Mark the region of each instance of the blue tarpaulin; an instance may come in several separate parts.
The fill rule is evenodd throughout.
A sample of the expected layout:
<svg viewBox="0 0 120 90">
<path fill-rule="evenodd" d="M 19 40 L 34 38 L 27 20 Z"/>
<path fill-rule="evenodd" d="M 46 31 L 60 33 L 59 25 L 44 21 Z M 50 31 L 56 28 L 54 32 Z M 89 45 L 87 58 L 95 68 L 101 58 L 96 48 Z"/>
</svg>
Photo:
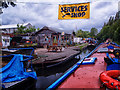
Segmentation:
<svg viewBox="0 0 120 90">
<path fill-rule="evenodd" d="M 109 53 L 106 53 L 106 55 L 109 59 L 110 60 L 114 63 L 118 63 L 117 64 L 119 63 L 120 65 L 120 59 L 118 58 L 111 58 L 109 55 Z"/>
<path fill-rule="evenodd" d="M 111 45 L 107 46 L 108 49 L 113 49 L 115 48 Z"/>
<path fill-rule="evenodd" d="M 107 70 L 120 70 L 120 64 L 110 64 L 112 65 L 108 65 L 106 69 Z"/>
<path fill-rule="evenodd" d="M 7 65 L 0 69 L 0 75 L 2 83 L 16 81 L 21 81 L 21 80 L 26 78 L 31 77 L 35 79 L 37 79 L 37 77 L 36 72 L 25 72 L 23 62 L 21 61 L 25 61 L 23 59 L 23 55 L 19 54 L 15 54 L 12 56 L 14 56 L 11 60 Z"/>
</svg>

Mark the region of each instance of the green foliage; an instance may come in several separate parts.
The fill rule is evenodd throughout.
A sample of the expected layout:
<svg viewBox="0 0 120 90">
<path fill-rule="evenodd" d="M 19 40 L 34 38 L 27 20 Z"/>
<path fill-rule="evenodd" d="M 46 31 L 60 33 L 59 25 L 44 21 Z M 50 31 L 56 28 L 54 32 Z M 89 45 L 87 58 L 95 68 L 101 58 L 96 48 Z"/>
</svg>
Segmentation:
<svg viewBox="0 0 120 90">
<path fill-rule="evenodd" d="M 86 43 L 84 43 L 79 46 L 80 50 L 81 50 L 89 44 Z"/>
<path fill-rule="evenodd" d="M 79 37 L 85 38 L 89 37 L 89 32 L 87 31 L 82 31 L 81 29 L 76 32 L 76 36 Z"/>
<path fill-rule="evenodd" d="M 114 17 L 111 16 L 109 19 L 108 23 L 106 24 L 108 25 L 112 25 L 114 22 Z"/>
<path fill-rule="evenodd" d="M 20 34 L 24 34 L 24 30 L 26 27 L 22 25 L 17 24 L 17 30 L 18 28 L 17 33 Z"/>
<path fill-rule="evenodd" d="M 97 38 L 99 38 L 103 40 L 107 40 L 105 39 L 109 38 L 109 33 L 110 35 L 109 31 L 110 33 L 110 27 L 108 26 L 104 26 L 101 30 L 99 34 L 98 33 Z"/>
<path fill-rule="evenodd" d="M 18 30 L 13 33 L 16 35 L 18 35 L 28 33 L 35 32 L 36 31 L 35 26 L 27 28 L 27 30 L 25 26 L 17 24 L 17 28 Z"/>
<path fill-rule="evenodd" d="M 96 36 L 98 32 L 99 31 L 95 28 L 91 28 L 90 35 L 92 37 Z"/>
<path fill-rule="evenodd" d="M 118 11 L 116 15 L 114 19 L 114 17 L 110 17 L 109 21 L 106 23 L 104 23 L 104 25 L 100 32 L 99 33 L 98 35 L 97 33 L 97 38 L 102 41 L 104 41 L 109 38 L 110 39 L 111 39 L 115 42 L 120 42 L 120 20 L 118 16 Z"/>
<path fill-rule="evenodd" d="M 31 27 L 30 27 L 25 30 L 25 33 L 29 33 L 34 32 L 36 31 L 35 26 Z"/>
<path fill-rule="evenodd" d="M 37 30 L 40 30 L 40 28 L 37 28 Z"/>
<path fill-rule="evenodd" d="M 113 39 L 118 42 L 120 41 L 120 27 L 118 27 L 114 33 L 114 38 Z"/>
<path fill-rule="evenodd" d="M 77 38 L 78 37 L 82 37 L 82 36 L 83 31 L 82 30 L 78 30 L 76 33 Z"/>
</svg>

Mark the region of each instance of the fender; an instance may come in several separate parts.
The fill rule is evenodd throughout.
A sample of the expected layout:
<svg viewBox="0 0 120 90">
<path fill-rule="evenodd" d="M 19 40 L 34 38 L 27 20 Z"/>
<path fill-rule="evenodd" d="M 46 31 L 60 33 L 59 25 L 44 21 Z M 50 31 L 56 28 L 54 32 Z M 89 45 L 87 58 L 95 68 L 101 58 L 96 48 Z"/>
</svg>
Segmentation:
<svg viewBox="0 0 120 90">
<path fill-rule="evenodd" d="M 102 84 L 111 89 L 119 89 L 120 90 L 120 81 L 116 80 L 115 79 L 116 77 L 117 79 L 119 75 L 120 77 L 120 70 L 109 70 L 111 71 L 106 71 L 101 73 L 100 76 L 99 76 L 102 83 Z M 113 78 L 114 78 L 114 79 L 113 79 Z"/>
</svg>

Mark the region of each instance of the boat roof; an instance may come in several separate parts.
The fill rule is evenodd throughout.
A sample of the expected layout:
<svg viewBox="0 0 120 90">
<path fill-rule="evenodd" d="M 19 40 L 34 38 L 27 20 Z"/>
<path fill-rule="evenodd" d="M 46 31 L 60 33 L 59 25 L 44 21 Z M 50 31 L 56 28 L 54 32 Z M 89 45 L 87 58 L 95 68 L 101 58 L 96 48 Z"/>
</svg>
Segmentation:
<svg viewBox="0 0 120 90">
<path fill-rule="evenodd" d="M 83 65 L 80 64 L 81 61 L 80 61 L 71 69 L 66 72 L 62 77 L 68 72 L 70 72 L 70 70 L 72 70 L 72 74 L 67 77 L 64 81 L 65 82 L 59 83 L 59 86 L 57 87 L 58 89 L 63 88 L 95 88 L 93 89 L 97 88 L 96 89 L 98 88 L 99 89 L 101 85 L 101 83 L 99 79 L 100 74 L 105 71 L 106 71 L 107 65 L 108 64 L 104 61 L 104 57 L 106 57 L 106 49 L 105 52 L 96 52 L 101 49 L 99 48 L 102 48 L 102 50 L 109 45 L 105 43 L 103 43 L 99 45 L 96 49 L 91 52 L 93 53 L 89 53 L 85 58 L 92 58 L 96 57 L 98 59 L 95 62 L 95 64 L 91 64 Z M 54 87 L 54 84 L 58 83 L 57 82 L 57 81 L 50 86 L 51 88 L 53 84 Z M 72 69 L 75 67 L 75 66 L 77 67 L 76 70 L 74 70 Z M 110 55 L 114 56 L 113 54 Z M 102 88 L 105 89 L 105 88 L 106 87 Z M 60 78 L 59 80 L 61 80 Z M 77 66 L 76 65 L 77 65 L 79 66 Z"/>
<path fill-rule="evenodd" d="M 100 88 L 101 82 L 100 84 L 99 77 L 100 73 L 103 73 L 101 72 L 106 71 L 106 66 L 108 65 L 104 62 L 104 58 L 106 55 L 106 53 L 95 53 L 91 56 L 89 57 L 97 57 L 97 59 L 95 63 L 96 64 L 88 65 L 80 65 L 80 66 L 74 73 L 70 75 L 71 76 L 67 78 L 58 88 Z"/>
</svg>

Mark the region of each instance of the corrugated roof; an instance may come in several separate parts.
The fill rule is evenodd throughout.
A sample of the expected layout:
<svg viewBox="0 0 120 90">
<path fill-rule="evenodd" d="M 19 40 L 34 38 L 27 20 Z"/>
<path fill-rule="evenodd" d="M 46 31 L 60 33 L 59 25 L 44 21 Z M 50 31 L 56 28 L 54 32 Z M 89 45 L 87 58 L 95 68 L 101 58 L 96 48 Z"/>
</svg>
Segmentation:
<svg viewBox="0 0 120 90">
<path fill-rule="evenodd" d="M 1 24 L 0 29 L 4 29 L 13 28 L 17 28 L 17 24 L 13 24 L 9 25 L 2 25 Z M 25 26 L 31 23 L 25 23 L 23 24 L 18 24 L 21 25 Z"/>
</svg>

